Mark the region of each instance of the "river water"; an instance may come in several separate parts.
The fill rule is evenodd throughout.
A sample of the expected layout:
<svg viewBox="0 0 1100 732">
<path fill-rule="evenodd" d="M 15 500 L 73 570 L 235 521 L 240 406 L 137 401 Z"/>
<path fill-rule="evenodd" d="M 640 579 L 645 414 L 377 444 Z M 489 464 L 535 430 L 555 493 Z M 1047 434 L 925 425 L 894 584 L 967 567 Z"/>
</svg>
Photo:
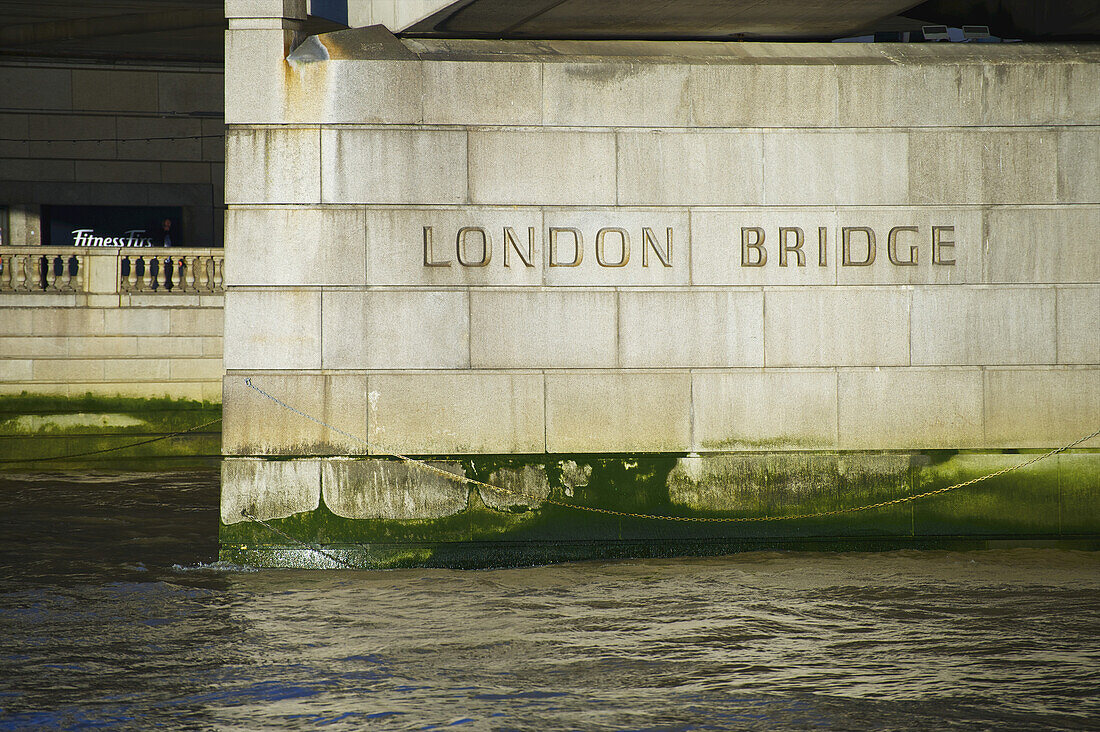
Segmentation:
<svg viewBox="0 0 1100 732">
<path fill-rule="evenodd" d="M 3 538 L 0 544 L 0 729 L 437 729 L 454 726 L 479 730 L 780 730 L 1097 729 L 1100 725 L 1100 554 L 1037 548 L 978 552 L 754 553 L 711 559 L 599 562 L 485 571 L 262 571 L 216 564 L 217 472 L 0 474 Z"/>
</svg>

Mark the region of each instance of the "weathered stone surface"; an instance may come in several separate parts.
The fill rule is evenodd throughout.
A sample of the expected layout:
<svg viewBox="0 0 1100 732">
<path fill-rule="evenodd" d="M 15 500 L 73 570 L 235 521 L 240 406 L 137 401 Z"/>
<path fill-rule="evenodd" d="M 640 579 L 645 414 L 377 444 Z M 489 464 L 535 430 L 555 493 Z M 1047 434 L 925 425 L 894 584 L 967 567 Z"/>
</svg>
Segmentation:
<svg viewBox="0 0 1100 732">
<path fill-rule="evenodd" d="M 288 517 L 298 513 L 315 510 L 319 506 L 321 482 L 321 461 L 314 459 L 274 461 L 252 458 L 227 458 L 222 461 L 222 486 L 220 515 L 222 524 L 233 524 L 250 520 L 242 514 L 246 512 L 256 519 L 265 520 Z"/>
<path fill-rule="evenodd" d="M 654 131 L 618 133 L 618 203 L 625 205 L 738 205 L 762 203 L 764 187 L 761 177 L 762 134 L 755 132 L 729 131 Z"/>
<path fill-rule="evenodd" d="M 1100 203 L 1100 127 L 1067 127 L 1059 130 L 1057 155 L 1058 177 L 1058 200 L 1067 203 Z"/>
<path fill-rule="evenodd" d="M 764 341 L 766 366 L 874 366 L 907 365 L 909 361 L 909 296 L 907 292 L 893 288 L 847 287 L 806 289 L 770 289 L 765 292 Z M 875 317 L 864 317 L 873 312 Z"/>
<path fill-rule="evenodd" d="M 334 160 L 340 163 L 324 166 L 321 183 L 324 203 L 402 204 L 413 203 L 443 204 L 467 202 L 467 176 L 466 172 L 467 132 L 458 130 L 402 129 L 375 128 L 371 129 L 328 128 L 321 130 L 321 154 L 325 160 Z"/>
<path fill-rule="evenodd" d="M 319 369 L 321 365 L 321 293 L 317 291 L 292 291 L 288 290 L 262 291 L 231 290 L 226 296 L 226 318 L 224 363 L 227 369 L 263 370 L 268 369 Z"/>
<path fill-rule="evenodd" d="M 839 86 L 837 119 L 841 127 L 967 126 L 977 124 L 982 114 L 982 66 L 935 63 L 931 64 L 842 65 L 837 67 Z"/>
<path fill-rule="evenodd" d="M 595 63 L 555 63 L 543 65 L 544 123 L 548 125 L 569 126 L 631 126 L 684 127 L 688 125 L 691 109 L 688 90 L 689 67 L 669 64 Z"/>
<path fill-rule="evenodd" d="M 762 291 L 704 290 L 697 288 L 690 291 L 647 291 L 629 290 L 618 293 L 618 341 L 619 363 L 623 368 L 669 368 L 755 366 L 763 366 L 763 310 L 764 296 Z"/>
<path fill-rule="evenodd" d="M 476 371 L 455 373 L 435 372 L 370 375 L 368 392 L 370 441 L 379 448 L 374 452 L 393 451 L 409 454 L 535 453 L 544 451 L 543 376 L 537 373 L 501 373 Z"/>
<path fill-rule="evenodd" d="M 986 281 L 990 283 L 1047 283 L 1100 282 L 1100 249 L 1094 245 L 1094 232 L 1100 230 L 1100 206 L 1062 207 L 992 208 L 985 214 Z"/>
<path fill-rule="evenodd" d="M 549 495 L 550 487 L 545 468 L 537 465 L 526 465 L 518 468 L 502 468 L 491 473 L 487 481 L 491 485 L 496 486 L 501 490 L 493 490 L 483 487 L 478 488 L 481 500 L 490 508 L 505 510 L 527 510 L 538 508 Z"/>
<path fill-rule="evenodd" d="M 235 207 L 226 212 L 226 234 L 234 244 L 226 249 L 226 266 L 230 285 L 365 285 L 367 281 L 367 258 L 365 254 L 367 229 L 365 211 L 354 209 L 244 208 Z"/>
<path fill-rule="evenodd" d="M 1011 287 L 999 288 L 977 287 L 919 287 L 913 289 L 911 348 L 913 365 L 1051 364 L 1055 363 L 1055 291 L 1053 287 Z"/>
<path fill-rule="evenodd" d="M 321 203 L 321 137 L 318 129 L 292 128 L 265 128 L 253 129 L 227 128 L 226 133 L 227 158 L 232 162 L 226 168 L 225 200 L 227 204 L 254 203 Z"/>
<path fill-rule="evenodd" d="M 1076 287 L 1058 287 L 1057 292 L 1056 312 L 1057 316 L 1057 343 L 1058 364 L 1100 364 L 1100 285 Z"/>
<path fill-rule="evenodd" d="M 322 366 L 327 369 L 379 369 L 468 368 L 470 364 L 469 295 L 463 291 L 407 291 L 388 289 L 379 291 L 342 291 L 324 292 L 322 300 Z"/>
<path fill-rule="evenodd" d="M 608 205 L 616 203 L 616 177 L 615 136 L 612 132 L 590 131 L 545 131 L 474 129 L 469 132 L 469 199 L 474 204 L 536 205 Z"/>
<path fill-rule="evenodd" d="M 837 371 L 820 369 L 768 370 L 744 369 L 733 371 L 701 371 L 692 374 L 692 387 L 694 450 L 751 450 L 755 451 L 825 449 L 837 449 Z"/>
<path fill-rule="evenodd" d="M 334 514 L 347 518 L 360 519 L 418 520 L 441 518 L 457 513 L 466 508 L 468 489 L 464 482 L 465 472 L 461 464 L 453 462 L 430 462 L 431 467 L 455 475 L 458 479 L 449 478 L 420 465 L 400 461 L 373 458 L 369 459 L 332 459 L 324 461 L 321 476 L 325 503 Z"/>
<path fill-rule="evenodd" d="M 544 290 L 540 291 L 487 289 L 470 291 L 470 365 L 474 368 L 603 368 L 616 366 L 616 293 L 608 290 Z"/>
<path fill-rule="evenodd" d="M 613 452 L 678 452 L 690 449 L 691 439 L 690 411 L 691 395 L 690 375 L 685 372 L 664 371 L 626 372 L 581 372 L 547 373 L 546 378 L 546 451 L 553 453 Z"/>
<path fill-rule="evenodd" d="M 702 127 L 794 127 L 835 125 L 837 117 L 837 67 L 830 64 L 816 65 L 784 64 L 715 64 L 711 65 L 692 65 L 691 70 L 692 118 L 695 125 Z"/>
<path fill-rule="evenodd" d="M 982 371 L 976 368 L 877 368 L 873 369 L 843 369 L 838 372 L 838 424 L 839 446 L 842 450 L 892 449 L 901 446 L 913 449 L 963 448 L 983 443 L 983 408 Z"/>
<path fill-rule="evenodd" d="M 1089 434 L 1100 426 L 1100 368 L 1094 366 L 1053 369 L 985 369 L 985 397 L 986 443 L 992 447 L 1060 447 Z M 1100 436 L 1078 447 L 1100 447 Z"/>
<path fill-rule="evenodd" d="M 982 122 L 992 125 L 1005 124 L 1059 124 L 1100 119 L 1100 95 L 1095 94 L 1100 85 L 1100 65 L 1087 63 L 1016 63 L 983 65 L 984 106 Z"/>
<path fill-rule="evenodd" d="M 541 65 L 534 63 L 480 62 L 423 62 L 423 115 L 425 124 L 537 125 L 543 121 Z"/>
<path fill-rule="evenodd" d="M 763 139 L 764 203 L 771 205 L 830 205 L 837 204 L 882 205 L 906 203 L 909 199 L 910 140 L 908 135 L 897 132 L 867 131 L 785 131 L 768 132 Z M 727 201 L 735 205 L 745 201 Z"/>
<path fill-rule="evenodd" d="M 293 374 L 266 373 L 252 376 L 253 384 L 274 397 L 330 426 L 326 427 L 291 411 L 247 386 L 245 374 L 235 373 L 224 377 L 222 403 L 234 405 L 224 412 L 222 428 L 222 453 L 228 455 L 298 455 L 367 454 L 367 377 L 363 374 Z"/>
</svg>

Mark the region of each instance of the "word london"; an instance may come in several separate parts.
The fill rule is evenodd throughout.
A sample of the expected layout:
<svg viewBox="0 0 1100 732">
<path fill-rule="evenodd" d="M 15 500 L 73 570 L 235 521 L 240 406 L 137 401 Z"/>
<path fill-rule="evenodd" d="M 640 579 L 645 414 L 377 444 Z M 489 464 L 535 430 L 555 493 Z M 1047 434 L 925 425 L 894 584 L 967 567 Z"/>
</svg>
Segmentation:
<svg viewBox="0 0 1100 732">
<path fill-rule="evenodd" d="M 765 228 L 750 226 L 740 228 L 741 267 L 763 267 L 774 261 L 780 267 L 807 267 L 806 234 L 801 227 L 779 227 L 774 240 L 769 240 Z M 931 226 L 927 232 L 916 226 L 894 226 L 886 234 L 886 257 L 892 266 L 917 266 L 920 261 L 921 241 L 928 241 L 931 265 L 955 265 L 953 226 Z M 492 234 L 485 227 L 471 226 L 459 228 L 454 239 L 452 259 L 446 245 L 436 244 L 433 226 L 424 226 L 423 231 L 423 264 L 427 267 L 451 267 L 455 262 L 462 267 L 479 268 L 489 266 L 496 250 Z M 840 226 L 840 265 L 847 267 L 871 266 L 877 259 L 879 238 L 870 226 Z M 585 234 L 575 227 L 549 227 L 545 260 L 550 267 L 578 267 L 585 261 Z M 631 232 L 622 227 L 604 227 L 595 232 L 594 257 L 600 267 L 615 268 L 626 267 L 631 260 L 632 246 Z M 526 240 L 513 227 L 503 227 L 500 240 L 503 266 L 536 267 L 536 229 L 528 226 Z M 674 230 L 669 226 L 661 238 L 653 228 L 643 226 L 635 240 L 640 242 L 642 267 L 654 266 L 673 267 Z M 817 227 L 817 267 L 828 267 L 828 227 Z M 769 257 L 769 247 L 777 256 Z"/>
</svg>

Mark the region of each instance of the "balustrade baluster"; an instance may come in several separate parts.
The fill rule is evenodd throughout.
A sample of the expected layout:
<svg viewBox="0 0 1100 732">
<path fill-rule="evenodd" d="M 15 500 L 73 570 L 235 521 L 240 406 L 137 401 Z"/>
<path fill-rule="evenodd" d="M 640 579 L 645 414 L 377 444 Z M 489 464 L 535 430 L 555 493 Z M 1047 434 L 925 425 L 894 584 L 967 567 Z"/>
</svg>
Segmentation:
<svg viewBox="0 0 1100 732">
<path fill-rule="evenodd" d="M 214 274 L 212 291 L 216 293 L 221 292 L 223 288 L 223 257 L 212 257 L 211 260 L 213 264 Z"/>
<path fill-rule="evenodd" d="M 69 264 L 69 260 L 63 257 L 58 257 L 54 264 L 60 263 L 61 269 L 61 273 L 58 279 L 59 281 L 58 290 L 64 292 L 72 292 L 72 283 L 73 271 Z"/>
<path fill-rule="evenodd" d="M 24 254 L 17 254 L 13 256 L 14 274 L 15 278 L 13 289 L 17 291 L 27 291 L 30 289 L 28 273 L 26 269 L 31 258 Z"/>
<path fill-rule="evenodd" d="M 40 263 L 40 271 L 42 275 L 42 280 L 41 284 L 44 291 L 48 292 L 56 290 L 56 272 L 52 262 L 49 256 L 42 256 Z"/>
<path fill-rule="evenodd" d="M 210 288 L 210 283 L 211 279 L 209 269 L 209 257 L 202 256 L 197 259 L 199 271 L 197 273 L 197 289 L 201 292 L 208 292 Z"/>
<path fill-rule="evenodd" d="M 5 256 L 0 252 L 0 291 L 7 291 L 11 289 L 12 272 L 11 269 L 12 265 L 10 256 Z"/>
<path fill-rule="evenodd" d="M 190 256 L 183 259 L 183 278 L 186 292 L 195 292 L 196 277 L 194 268 L 197 260 L 195 256 Z"/>
<path fill-rule="evenodd" d="M 139 259 L 142 264 L 141 287 L 141 291 L 145 292 L 152 291 L 152 285 L 153 281 L 152 276 L 152 264 L 155 259 L 151 257 L 147 263 L 144 256 Z"/>
<path fill-rule="evenodd" d="M 75 291 L 79 293 L 85 293 L 84 278 L 85 259 L 83 255 L 72 255 L 71 262 L 75 263 L 75 273 L 73 277 Z"/>
</svg>

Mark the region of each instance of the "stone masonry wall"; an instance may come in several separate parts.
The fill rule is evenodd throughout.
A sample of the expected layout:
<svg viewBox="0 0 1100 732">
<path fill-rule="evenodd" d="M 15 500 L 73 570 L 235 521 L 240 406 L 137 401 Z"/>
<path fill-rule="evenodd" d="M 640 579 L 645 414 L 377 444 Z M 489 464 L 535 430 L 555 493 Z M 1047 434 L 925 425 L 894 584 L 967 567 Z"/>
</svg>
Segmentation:
<svg viewBox="0 0 1100 732">
<path fill-rule="evenodd" d="M 231 3 L 227 51 L 227 273 L 223 449 L 228 455 L 362 454 L 367 448 L 291 414 L 246 389 L 245 378 L 310 414 L 393 450 L 421 454 L 1028 448 L 1061 445 L 1097 427 L 1100 405 L 1100 50 L 1088 46 L 401 41 L 375 27 L 298 41 L 292 1 L 282 18 L 257 18 L 256 3 Z"/>
</svg>

